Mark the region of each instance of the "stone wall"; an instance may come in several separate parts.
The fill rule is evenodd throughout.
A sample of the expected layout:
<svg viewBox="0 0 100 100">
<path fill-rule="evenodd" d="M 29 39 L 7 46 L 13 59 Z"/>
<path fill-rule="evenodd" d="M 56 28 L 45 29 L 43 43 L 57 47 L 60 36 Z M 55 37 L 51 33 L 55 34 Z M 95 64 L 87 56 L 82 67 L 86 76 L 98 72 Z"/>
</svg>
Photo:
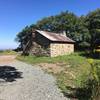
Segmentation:
<svg viewBox="0 0 100 100">
<path fill-rule="evenodd" d="M 35 36 L 33 38 L 31 47 L 29 51 L 30 56 L 31 55 L 40 56 L 50 56 L 50 41 L 46 38 L 40 34 L 36 33 L 35 32 Z"/>
<path fill-rule="evenodd" d="M 32 45 L 31 50 L 30 48 L 29 54 L 35 56 L 50 56 L 50 49 L 48 48 L 44 48 L 40 45 L 35 42 L 33 42 Z"/>
<path fill-rule="evenodd" d="M 50 46 L 50 53 L 51 57 L 55 57 L 60 55 L 64 55 L 73 53 L 74 51 L 74 44 L 60 43 L 51 43 Z"/>
</svg>

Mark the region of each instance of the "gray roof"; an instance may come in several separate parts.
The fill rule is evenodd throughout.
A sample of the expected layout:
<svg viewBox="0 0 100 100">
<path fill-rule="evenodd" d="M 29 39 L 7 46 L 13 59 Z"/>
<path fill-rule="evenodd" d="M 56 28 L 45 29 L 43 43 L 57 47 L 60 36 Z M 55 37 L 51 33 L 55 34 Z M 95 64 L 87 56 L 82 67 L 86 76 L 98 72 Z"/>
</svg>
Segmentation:
<svg viewBox="0 0 100 100">
<path fill-rule="evenodd" d="M 73 43 L 76 42 L 66 36 L 64 36 L 64 35 L 60 33 L 61 34 L 49 32 L 45 31 L 37 30 L 35 31 L 39 33 L 51 41 L 56 42 L 62 42 Z"/>
</svg>

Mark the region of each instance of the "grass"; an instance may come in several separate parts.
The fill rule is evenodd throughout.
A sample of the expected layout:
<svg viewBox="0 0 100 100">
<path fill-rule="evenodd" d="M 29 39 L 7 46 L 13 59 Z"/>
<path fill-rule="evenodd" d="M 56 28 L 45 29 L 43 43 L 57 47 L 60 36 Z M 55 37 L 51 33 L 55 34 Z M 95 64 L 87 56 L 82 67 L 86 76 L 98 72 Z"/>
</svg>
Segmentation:
<svg viewBox="0 0 100 100">
<path fill-rule="evenodd" d="M 52 63 L 57 65 L 64 69 L 64 70 L 59 72 L 55 74 L 54 70 L 50 69 L 52 70 L 52 74 L 57 78 L 57 84 L 58 86 L 62 91 L 65 95 L 66 97 L 66 94 L 68 98 L 68 96 L 70 97 L 72 97 L 70 96 L 75 97 L 75 95 L 73 96 L 71 93 L 70 95 L 67 93 L 71 92 L 70 93 L 72 92 L 73 89 L 74 91 L 77 90 L 79 91 L 81 87 L 81 84 L 86 78 L 89 74 L 90 72 L 90 64 L 88 62 L 87 58 L 85 56 L 81 56 L 81 53 L 78 52 L 70 55 L 68 55 L 61 56 L 50 58 L 52 57 L 43 57 L 27 56 L 18 56 L 17 59 L 31 64 L 47 63 L 52 64 Z M 100 60 L 95 60 L 95 62 L 100 62 Z M 78 100 L 80 96 L 78 94 L 77 98 Z M 47 71 L 49 70 L 47 69 L 46 69 Z M 57 64 L 59 63 L 60 65 Z M 77 92 L 80 93 L 81 93 L 81 92 Z M 70 86 L 70 90 L 69 88 Z M 83 88 L 82 92 L 83 90 L 84 90 Z"/>
<path fill-rule="evenodd" d="M 76 53 L 69 56 L 67 55 L 55 57 L 50 58 L 52 57 L 43 57 L 29 56 L 18 56 L 17 59 L 19 59 L 19 60 L 27 62 L 32 64 L 43 63 L 57 63 L 57 62 L 61 63 L 65 62 L 63 63 L 68 63 L 68 62 L 75 66 L 79 64 L 84 63 L 85 58 L 78 55 L 78 53 Z"/>
<path fill-rule="evenodd" d="M 17 54 L 15 51 L 11 50 L 1 50 L 0 53 L 0 55 L 13 55 Z"/>
</svg>

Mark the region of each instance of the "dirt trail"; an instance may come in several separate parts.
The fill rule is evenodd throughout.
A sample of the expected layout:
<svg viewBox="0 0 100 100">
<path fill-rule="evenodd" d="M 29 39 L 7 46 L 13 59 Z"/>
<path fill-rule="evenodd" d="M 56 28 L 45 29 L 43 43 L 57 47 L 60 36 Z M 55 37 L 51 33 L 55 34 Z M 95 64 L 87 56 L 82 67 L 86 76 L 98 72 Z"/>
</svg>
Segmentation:
<svg viewBox="0 0 100 100">
<path fill-rule="evenodd" d="M 14 61 L 16 57 L 16 55 L 1 55 L 0 58 L 0 64 L 6 63 L 4 64 L 10 63 Z"/>
</svg>

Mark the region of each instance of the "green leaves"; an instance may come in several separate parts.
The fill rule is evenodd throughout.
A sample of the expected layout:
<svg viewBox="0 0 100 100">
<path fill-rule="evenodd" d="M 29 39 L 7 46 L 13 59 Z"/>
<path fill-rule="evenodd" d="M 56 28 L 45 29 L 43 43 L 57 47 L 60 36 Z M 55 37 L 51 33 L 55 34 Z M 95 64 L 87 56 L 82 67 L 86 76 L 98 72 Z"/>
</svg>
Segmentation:
<svg viewBox="0 0 100 100">
<path fill-rule="evenodd" d="M 88 29 L 91 36 L 91 45 L 93 45 L 96 40 L 99 39 L 100 39 L 100 9 L 98 9 L 94 11 L 89 13 L 86 17 L 86 25 Z"/>
</svg>

